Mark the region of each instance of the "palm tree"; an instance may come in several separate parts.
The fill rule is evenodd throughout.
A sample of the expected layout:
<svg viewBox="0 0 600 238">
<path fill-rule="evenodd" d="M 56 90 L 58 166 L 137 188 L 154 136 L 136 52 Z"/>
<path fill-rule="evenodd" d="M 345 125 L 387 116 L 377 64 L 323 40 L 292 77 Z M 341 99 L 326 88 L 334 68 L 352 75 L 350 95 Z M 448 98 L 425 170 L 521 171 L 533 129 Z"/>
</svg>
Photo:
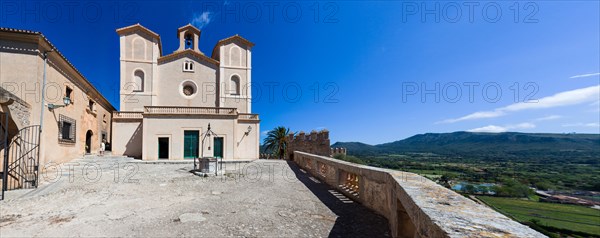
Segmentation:
<svg viewBox="0 0 600 238">
<path fill-rule="evenodd" d="M 271 152 L 280 159 L 283 159 L 283 157 L 287 148 L 288 142 L 288 134 L 290 133 L 290 129 L 282 126 L 279 126 L 268 132 L 267 136 L 263 141 L 266 150 Z"/>
</svg>

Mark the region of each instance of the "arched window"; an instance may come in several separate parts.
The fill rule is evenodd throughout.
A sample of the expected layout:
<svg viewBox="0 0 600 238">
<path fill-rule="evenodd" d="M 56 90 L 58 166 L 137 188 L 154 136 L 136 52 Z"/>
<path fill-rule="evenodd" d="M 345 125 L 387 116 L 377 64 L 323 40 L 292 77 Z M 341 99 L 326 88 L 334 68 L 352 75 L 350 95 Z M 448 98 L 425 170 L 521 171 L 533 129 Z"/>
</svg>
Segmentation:
<svg viewBox="0 0 600 238">
<path fill-rule="evenodd" d="M 241 61 L 241 50 L 237 45 L 236 47 L 235 45 L 230 48 L 230 60 L 229 62 L 230 66 L 242 66 Z"/>
<path fill-rule="evenodd" d="M 230 89 L 230 93 L 233 95 L 240 95 L 240 80 L 239 76 L 235 75 L 233 75 L 232 77 L 231 75 Z"/>
<path fill-rule="evenodd" d="M 140 70 L 136 70 L 134 73 L 134 81 L 133 79 L 134 87 L 134 92 L 143 92 L 144 90 L 144 72 Z"/>
<path fill-rule="evenodd" d="M 133 38 L 132 49 L 133 47 L 132 54 L 132 58 L 135 59 L 146 59 L 146 43 L 142 38 L 138 37 L 137 36 L 134 40 Z"/>
<path fill-rule="evenodd" d="M 183 67 L 183 71 L 186 72 L 192 72 L 194 71 L 193 62 L 194 61 L 190 61 L 186 60 L 187 61 L 184 61 Z"/>
<path fill-rule="evenodd" d="M 185 37 L 185 49 L 193 49 L 193 36 L 190 34 L 186 34 Z"/>
</svg>

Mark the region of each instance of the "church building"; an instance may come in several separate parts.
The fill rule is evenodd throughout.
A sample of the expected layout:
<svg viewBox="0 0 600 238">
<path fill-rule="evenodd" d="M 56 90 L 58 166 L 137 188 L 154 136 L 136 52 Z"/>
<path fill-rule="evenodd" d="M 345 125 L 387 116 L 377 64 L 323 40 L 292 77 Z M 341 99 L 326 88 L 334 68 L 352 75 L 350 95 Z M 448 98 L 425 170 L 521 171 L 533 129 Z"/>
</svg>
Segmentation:
<svg viewBox="0 0 600 238">
<path fill-rule="evenodd" d="M 160 35 L 139 24 L 115 30 L 119 34 L 120 48 L 120 111 L 113 112 L 113 121 L 112 150 L 114 154 L 120 154 L 150 160 L 168 159 L 173 160 L 191 159 L 199 157 L 215 157 L 227 160 L 244 159 L 257 159 L 259 155 L 259 143 L 260 121 L 257 114 L 251 114 L 251 50 L 254 44 L 238 35 L 232 36 L 218 41 L 209 56 L 198 49 L 202 31 L 189 24 L 178 29 L 179 48 L 170 54 L 163 54 Z"/>
</svg>

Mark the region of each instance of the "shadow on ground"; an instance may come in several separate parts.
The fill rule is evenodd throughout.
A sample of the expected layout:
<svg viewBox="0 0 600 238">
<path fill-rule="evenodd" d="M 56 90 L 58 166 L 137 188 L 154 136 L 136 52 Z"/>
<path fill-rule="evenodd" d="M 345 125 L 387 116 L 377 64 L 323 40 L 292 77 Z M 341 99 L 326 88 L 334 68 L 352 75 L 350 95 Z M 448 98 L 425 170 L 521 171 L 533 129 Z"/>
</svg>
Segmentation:
<svg viewBox="0 0 600 238">
<path fill-rule="evenodd" d="M 295 174 L 298 180 L 302 182 L 319 200 L 338 216 L 332 229 L 329 234 L 329 237 L 390 237 L 390 232 L 387 219 L 363 206 L 347 198 L 332 187 L 325 183 L 313 177 L 298 166 L 293 161 L 288 161 L 288 165 Z"/>
</svg>

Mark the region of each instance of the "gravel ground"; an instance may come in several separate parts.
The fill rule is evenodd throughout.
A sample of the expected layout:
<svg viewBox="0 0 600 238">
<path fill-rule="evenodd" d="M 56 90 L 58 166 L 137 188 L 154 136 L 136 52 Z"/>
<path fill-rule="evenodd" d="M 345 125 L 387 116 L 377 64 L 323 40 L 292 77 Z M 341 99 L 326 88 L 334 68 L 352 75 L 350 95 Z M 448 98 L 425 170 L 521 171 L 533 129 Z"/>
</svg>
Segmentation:
<svg viewBox="0 0 600 238">
<path fill-rule="evenodd" d="M 156 164 L 132 163 L 132 159 L 113 157 L 92 157 L 49 168 L 38 189 L 8 191 L 6 200 L 0 202 L 0 237 L 42 236 L 46 237 L 85 236 L 133 236 L 153 237 L 194 236 L 217 237 L 228 236 L 261 237 L 389 237 L 389 231 L 386 219 L 355 203 L 336 192 L 330 187 L 309 176 L 292 163 L 285 161 L 262 160 L 240 165 L 228 165 L 228 172 L 224 176 L 203 178 L 190 173 L 192 164 Z"/>
</svg>

